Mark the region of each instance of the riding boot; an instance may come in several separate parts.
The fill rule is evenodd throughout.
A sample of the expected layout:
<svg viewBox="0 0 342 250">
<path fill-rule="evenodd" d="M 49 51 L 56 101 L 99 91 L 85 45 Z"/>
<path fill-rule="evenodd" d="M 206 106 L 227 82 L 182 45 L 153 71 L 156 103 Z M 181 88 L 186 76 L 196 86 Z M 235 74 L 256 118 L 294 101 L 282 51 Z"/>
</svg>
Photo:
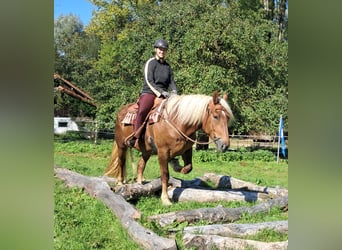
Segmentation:
<svg viewBox="0 0 342 250">
<path fill-rule="evenodd" d="M 134 133 L 130 135 L 126 141 L 126 145 L 131 148 L 138 148 L 138 141 L 140 138 L 140 136 L 144 127 L 143 125 L 139 127 Z"/>
</svg>

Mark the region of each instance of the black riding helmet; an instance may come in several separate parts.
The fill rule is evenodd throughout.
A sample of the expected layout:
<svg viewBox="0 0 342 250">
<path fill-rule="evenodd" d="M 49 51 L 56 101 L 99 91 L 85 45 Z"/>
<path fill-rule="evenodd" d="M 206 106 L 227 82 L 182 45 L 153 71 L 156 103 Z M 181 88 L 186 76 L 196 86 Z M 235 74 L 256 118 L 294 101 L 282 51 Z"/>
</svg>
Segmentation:
<svg viewBox="0 0 342 250">
<path fill-rule="evenodd" d="M 156 41 L 154 45 L 154 48 L 161 48 L 168 49 L 168 42 L 166 40 L 160 39 Z"/>
</svg>

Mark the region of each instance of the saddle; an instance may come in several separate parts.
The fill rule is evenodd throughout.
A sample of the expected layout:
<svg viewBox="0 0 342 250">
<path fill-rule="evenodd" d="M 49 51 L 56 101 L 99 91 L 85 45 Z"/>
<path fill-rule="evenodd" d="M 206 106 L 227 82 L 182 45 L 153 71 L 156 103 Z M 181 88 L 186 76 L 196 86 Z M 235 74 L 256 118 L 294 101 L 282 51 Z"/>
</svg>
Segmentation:
<svg viewBox="0 0 342 250">
<path fill-rule="evenodd" d="M 149 125 L 158 122 L 160 119 L 162 111 L 163 105 L 165 99 L 161 98 L 155 98 L 153 106 L 147 116 L 144 122 L 145 125 L 147 121 Z M 137 113 L 138 109 L 138 103 L 136 102 L 129 106 L 126 114 L 123 120 L 122 121 L 123 124 L 128 125 L 133 125 L 136 118 Z"/>
</svg>

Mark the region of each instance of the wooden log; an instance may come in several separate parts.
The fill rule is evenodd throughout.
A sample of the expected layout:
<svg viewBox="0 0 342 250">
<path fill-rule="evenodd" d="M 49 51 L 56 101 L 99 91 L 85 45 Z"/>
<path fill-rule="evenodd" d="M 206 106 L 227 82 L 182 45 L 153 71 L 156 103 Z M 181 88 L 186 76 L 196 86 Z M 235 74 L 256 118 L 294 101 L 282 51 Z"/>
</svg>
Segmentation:
<svg viewBox="0 0 342 250">
<path fill-rule="evenodd" d="M 184 201 L 189 201 L 208 202 L 221 200 L 246 201 L 252 202 L 266 200 L 279 196 L 283 196 L 287 194 L 287 190 L 285 189 L 263 187 L 228 176 L 212 174 L 206 174 L 202 177 L 191 180 L 183 180 L 170 177 L 169 183 L 172 187 L 168 190 L 169 198 L 179 202 Z M 155 194 L 161 190 L 161 182 L 159 177 L 143 185 L 136 183 L 130 184 L 126 184 L 122 186 L 111 188 L 117 193 L 123 196 L 127 200 L 137 199 L 141 196 L 147 196 Z M 209 182 L 209 181 L 215 185 L 213 189 Z M 184 188 L 197 188 L 195 189 L 186 189 Z M 216 191 L 214 188 L 221 189 Z M 234 190 L 230 190 L 231 187 Z"/>
<path fill-rule="evenodd" d="M 226 237 L 242 238 L 250 235 L 254 235 L 265 229 L 270 229 L 277 232 L 284 234 L 288 232 L 288 221 L 279 221 L 265 222 L 250 224 L 219 224 L 200 226 L 192 226 L 184 228 L 184 233 L 194 234 L 211 235 L 216 235 Z"/>
<path fill-rule="evenodd" d="M 161 191 L 161 180 L 162 179 L 158 178 L 144 184 L 133 183 L 120 186 L 115 186 L 118 183 L 112 182 L 115 185 L 111 185 L 113 190 L 118 194 L 119 194 L 127 200 L 133 200 L 138 198 L 142 196 L 149 196 Z M 169 180 L 169 184 L 173 187 L 192 187 L 205 186 L 205 184 L 202 180 L 197 178 L 193 180 L 183 180 L 170 177 Z M 114 179 L 116 178 L 112 178 L 110 179 Z"/>
<path fill-rule="evenodd" d="M 273 187 L 260 186 L 253 184 L 255 183 L 248 182 L 232 177 L 223 175 L 219 175 L 212 173 L 207 173 L 201 178 L 203 182 L 206 182 L 211 181 L 216 189 L 234 189 L 247 190 L 266 193 L 267 194 L 271 194 L 275 196 L 287 196 L 288 194 L 288 190 L 284 188 L 279 187 L 271 188 Z"/>
<path fill-rule="evenodd" d="M 168 194 L 169 198 L 177 202 L 185 202 L 190 201 L 205 202 L 228 201 L 245 201 L 249 202 L 264 201 L 272 198 L 266 194 L 252 191 L 231 191 L 233 190 L 225 191 L 208 189 L 188 188 L 168 188 Z"/>
<path fill-rule="evenodd" d="M 227 249 L 242 250 L 246 249 L 267 250 L 283 250 L 288 248 L 288 241 L 280 242 L 263 242 L 251 240 L 238 239 L 238 238 L 225 237 L 214 235 L 201 235 L 185 233 L 183 237 L 183 243 L 186 249 L 194 248 L 200 250 L 223 249 Z"/>
<path fill-rule="evenodd" d="M 177 249 L 175 240 L 161 237 L 156 234 L 152 231 L 141 226 L 135 219 L 139 219 L 141 216 L 140 212 L 134 208 L 131 204 L 125 201 L 123 197 L 117 194 L 113 193 L 108 184 L 104 180 L 106 179 L 99 177 L 92 177 L 84 176 L 75 172 L 55 166 L 54 171 L 57 178 L 64 180 L 67 186 L 72 187 L 78 187 L 83 189 L 88 193 L 106 204 L 110 208 L 126 230 L 132 239 L 146 249 Z"/>
<path fill-rule="evenodd" d="M 158 178 L 154 180 L 145 184 L 141 184 L 135 183 L 131 184 L 127 184 L 117 187 L 114 188 L 114 191 L 118 194 L 119 194 L 127 200 L 133 200 L 138 198 L 142 196 L 148 196 L 152 195 L 161 190 L 161 180 L 162 179 Z"/>
<path fill-rule="evenodd" d="M 269 211 L 273 207 L 278 207 L 282 208 L 287 207 L 288 203 L 288 197 L 284 196 L 270 200 L 266 202 L 261 203 L 251 207 L 225 208 L 221 206 L 214 208 L 203 208 L 191 210 L 179 211 L 156 215 L 150 216 L 148 218 L 149 220 L 158 222 L 161 227 L 164 227 L 174 223 L 181 223 L 186 221 L 190 223 L 196 222 L 202 220 L 206 221 L 211 224 L 216 223 L 234 222 L 241 218 L 243 213 L 256 214 L 261 212 L 265 212 Z"/>
<path fill-rule="evenodd" d="M 191 187 L 193 188 L 198 187 L 210 187 L 206 182 L 201 179 L 203 178 L 196 178 L 192 180 L 185 180 L 179 179 L 172 177 L 169 178 L 169 183 L 172 187 L 177 188 L 175 187 L 180 187 L 184 188 Z"/>
</svg>

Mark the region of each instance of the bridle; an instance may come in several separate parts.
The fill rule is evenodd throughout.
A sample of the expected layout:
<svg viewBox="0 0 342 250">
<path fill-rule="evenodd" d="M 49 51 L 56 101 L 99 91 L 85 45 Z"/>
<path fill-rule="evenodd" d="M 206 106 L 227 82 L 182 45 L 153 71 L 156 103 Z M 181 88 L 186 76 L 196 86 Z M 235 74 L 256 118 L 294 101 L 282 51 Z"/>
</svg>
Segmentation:
<svg viewBox="0 0 342 250">
<path fill-rule="evenodd" d="M 203 145 L 208 145 L 218 140 L 219 140 L 219 138 L 212 140 L 211 139 L 207 142 L 202 142 L 195 140 L 194 140 L 188 136 L 174 125 L 172 122 L 167 119 L 167 118 L 169 115 L 166 109 L 164 109 L 165 112 L 167 116 L 162 116 L 162 117 L 168 125 L 174 129 L 179 134 L 185 138 L 185 139 L 190 141 L 196 144 Z M 207 118 L 204 120 L 207 121 L 208 119 L 210 110 L 208 106 L 207 109 Z M 227 113 L 222 108 L 221 111 Z M 221 109 L 216 109 L 219 110 Z"/>
</svg>

